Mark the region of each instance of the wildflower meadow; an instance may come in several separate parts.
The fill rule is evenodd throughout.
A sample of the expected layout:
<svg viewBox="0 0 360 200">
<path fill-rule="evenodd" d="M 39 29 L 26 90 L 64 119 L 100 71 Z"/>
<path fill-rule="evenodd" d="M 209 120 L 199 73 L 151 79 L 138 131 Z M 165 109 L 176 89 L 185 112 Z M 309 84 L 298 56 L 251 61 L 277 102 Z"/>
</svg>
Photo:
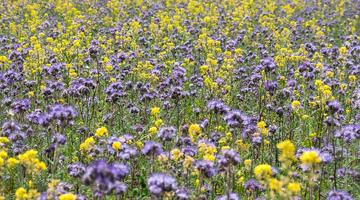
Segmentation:
<svg viewBox="0 0 360 200">
<path fill-rule="evenodd" d="M 251 200 L 357 200 L 360 196 L 360 0 L 0 0 L 0 200 Z"/>
</svg>

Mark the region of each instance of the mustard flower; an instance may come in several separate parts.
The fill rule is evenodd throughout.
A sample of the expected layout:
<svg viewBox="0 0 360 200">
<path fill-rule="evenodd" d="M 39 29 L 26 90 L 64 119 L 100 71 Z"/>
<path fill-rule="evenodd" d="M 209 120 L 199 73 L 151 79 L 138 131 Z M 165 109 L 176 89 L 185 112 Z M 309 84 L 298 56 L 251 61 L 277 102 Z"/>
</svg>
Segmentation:
<svg viewBox="0 0 360 200">
<path fill-rule="evenodd" d="M 271 176 L 273 172 L 272 171 L 272 167 L 270 165 L 266 164 L 262 164 L 257 166 L 254 168 L 254 173 L 256 177 L 256 178 L 261 179 L 265 179 Z"/>
<path fill-rule="evenodd" d="M 103 126 L 103 127 L 98 128 L 95 133 L 95 136 L 100 137 L 108 136 L 108 129 L 107 128 Z"/>
<path fill-rule="evenodd" d="M 67 194 L 63 194 L 59 196 L 59 200 L 76 200 L 77 197 L 75 197 L 77 196 L 71 193 L 65 193 Z"/>
<path fill-rule="evenodd" d="M 280 161 L 292 160 L 295 159 L 295 150 L 296 150 L 294 145 L 290 140 L 286 140 L 277 144 L 277 148 L 281 151 L 280 157 Z"/>
</svg>

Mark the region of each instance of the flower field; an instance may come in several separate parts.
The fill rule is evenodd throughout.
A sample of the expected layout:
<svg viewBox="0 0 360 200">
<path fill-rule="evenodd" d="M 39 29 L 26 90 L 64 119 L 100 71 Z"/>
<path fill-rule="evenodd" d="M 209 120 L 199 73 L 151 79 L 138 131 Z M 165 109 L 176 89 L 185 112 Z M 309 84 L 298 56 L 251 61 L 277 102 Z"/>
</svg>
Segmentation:
<svg viewBox="0 0 360 200">
<path fill-rule="evenodd" d="M 323 200 L 360 200 L 360 4 L 357 0 L 43 0 L 2 0 L 0 7 L 0 200 L 200 200 Z"/>
</svg>

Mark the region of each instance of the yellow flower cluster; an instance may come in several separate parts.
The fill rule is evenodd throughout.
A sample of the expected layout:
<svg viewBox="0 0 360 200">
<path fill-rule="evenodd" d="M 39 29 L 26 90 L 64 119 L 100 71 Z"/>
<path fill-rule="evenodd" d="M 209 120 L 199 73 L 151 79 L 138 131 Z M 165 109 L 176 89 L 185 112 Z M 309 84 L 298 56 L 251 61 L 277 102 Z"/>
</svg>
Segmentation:
<svg viewBox="0 0 360 200">
<path fill-rule="evenodd" d="M 6 162 L 5 161 L 8 156 L 7 152 L 5 151 L 0 151 L 0 171 L 1 169 L 1 168 L 5 166 Z"/>
<path fill-rule="evenodd" d="M 16 190 L 15 195 L 16 200 L 31 200 L 38 199 L 40 197 L 40 193 L 35 189 L 31 189 L 27 190 L 25 188 L 21 187 Z"/>
<path fill-rule="evenodd" d="M 301 105 L 300 101 L 296 100 L 294 100 L 294 102 L 293 100 L 291 104 L 292 108 L 292 109 L 297 110 L 299 109 Z"/>
<path fill-rule="evenodd" d="M 153 107 L 151 110 L 151 115 L 155 117 L 157 117 L 160 113 L 160 108 L 158 107 Z"/>
<path fill-rule="evenodd" d="M 281 141 L 278 145 L 277 143 L 277 148 L 279 149 L 281 153 L 279 159 L 281 162 L 285 162 L 290 160 L 290 161 L 295 159 L 294 153 L 295 155 L 295 150 L 296 150 L 294 145 L 290 140 L 286 140 L 282 142 Z"/>
<path fill-rule="evenodd" d="M 205 143 L 202 142 L 198 144 L 198 149 L 199 153 L 202 157 L 204 160 L 213 161 L 215 160 L 215 154 L 217 151 L 216 147 L 212 145 L 208 145 Z"/>
<path fill-rule="evenodd" d="M 170 153 L 171 154 L 171 158 L 176 161 L 183 157 L 184 155 L 181 151 L 180 149 L 176 148 L 174 149 L 172 149 Z"/>
<path fill-rule="evenodd" d="M 263 136 L 267 136 L 269 131 L 268 130 L 266 127 L 267 126 L 266 122 L 262 121 L 260 121 L 259 123 L 258 121 L 257 127 L 260 129 L 261 133 Z"/>
<path fill-rule="evenodd" d="M 255 173 L 256 178 L 260 180 L 269 178 L 272 174 L 273 173 L 272 170 L 271 166 L 267 164 L 259 164 L 261 165 L 256 166 L 254 170 L 254 175 Z"/>
<path fill-rule="evenodd" d="M 150 134 L 150 135 L 154 136 L 157 132 L 158 131 L 157 127 L 153 126 L 151 127 L 150 127 L 148 131 Z"/>
<path fill-rule="evenodd" d="M 120 151 L 122 147 L 122 146 L 121 142 L 117 141 L 116 141 L 112 143 L 112 148 L 117 151 Z"/>
<path fill-rule="evenodd" d="M 19 163 L 20 164 L 24 166 L 29 174 L 32 173 L 37 173 L 41 171 L 46 170 L 46 164 L 38 159 L 38 152 L 35 150 L 29 150 L 24 153 L 19 155 L 18 157 Z"/>
<path fill-rule="evenodd" d="M 191 124 L 188 129 L 189 136 L 190 138 L 193 142 L 196 141 L 201 134 L 202 131 L 200 125 L 198 124 Z"/>
<path fill-rule="evenodd" d="M 321 162 L 321 159 L 318 152 L 316 151 L 305 151 L 305 153 L 304 151 L 300 157 L 300 161 L 303 162 L 301 163 L 308 166 L 312 166 Z"/>
<path fill-rule="evenodd" d="M 6 145 L 6 144 L 10 142 L 8 138 L 6 137 L 0 137 L 0 148 L 1 148 Z"/>
<path fill-rule="evenodd" d="M 67 194 L 63 194 L 59 196 L 59 200 L 76 200 L 77 196 L 72 193 L 65 193 Z"/>
<path fill-rule="evenodd" d="M 81 152 L 85 153 L 89 151 L 93 146 L 94 148 L 95 142 L 95 141 L 94 137 L 90 137 L 88 138 L 87 138 L 84 142 L 80 144 L 80 148 Z"/>
<path fill-rule="evenodd" d="M 108 129 L 107 128 L 103 126 L 103 127 L 98 128 L 95 133 L 95 136 L 100 137 L 104 137 L 108 136 L 109 132 L 108 134 Z"/>
</svg>

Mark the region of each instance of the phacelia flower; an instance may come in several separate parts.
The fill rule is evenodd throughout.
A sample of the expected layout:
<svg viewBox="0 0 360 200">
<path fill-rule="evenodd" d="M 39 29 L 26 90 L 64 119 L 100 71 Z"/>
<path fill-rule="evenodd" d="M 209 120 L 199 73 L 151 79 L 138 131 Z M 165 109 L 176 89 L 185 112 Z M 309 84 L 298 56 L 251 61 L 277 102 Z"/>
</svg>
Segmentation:
<svg viewBox="0 0 360 200">
<path fill-rule="evenodd" d="M 345 191 L 337 190 L 333 190 L 328 193 L 327 200 L 353 200 L 352 196 L 347 192 Z"/>
<path fill-rule="evenodd" d="M 177 183 L 175 179 L 171 176 L 166 174 L 160 173 L 154 173 L 156 174 L 152 174 L 147 181 L 147 185 L 152 195 L 153 194 L 155 196 L 161 196 L 165 194 L 163 193 L 174 191 L 177 189 Z"/>
</svg>

